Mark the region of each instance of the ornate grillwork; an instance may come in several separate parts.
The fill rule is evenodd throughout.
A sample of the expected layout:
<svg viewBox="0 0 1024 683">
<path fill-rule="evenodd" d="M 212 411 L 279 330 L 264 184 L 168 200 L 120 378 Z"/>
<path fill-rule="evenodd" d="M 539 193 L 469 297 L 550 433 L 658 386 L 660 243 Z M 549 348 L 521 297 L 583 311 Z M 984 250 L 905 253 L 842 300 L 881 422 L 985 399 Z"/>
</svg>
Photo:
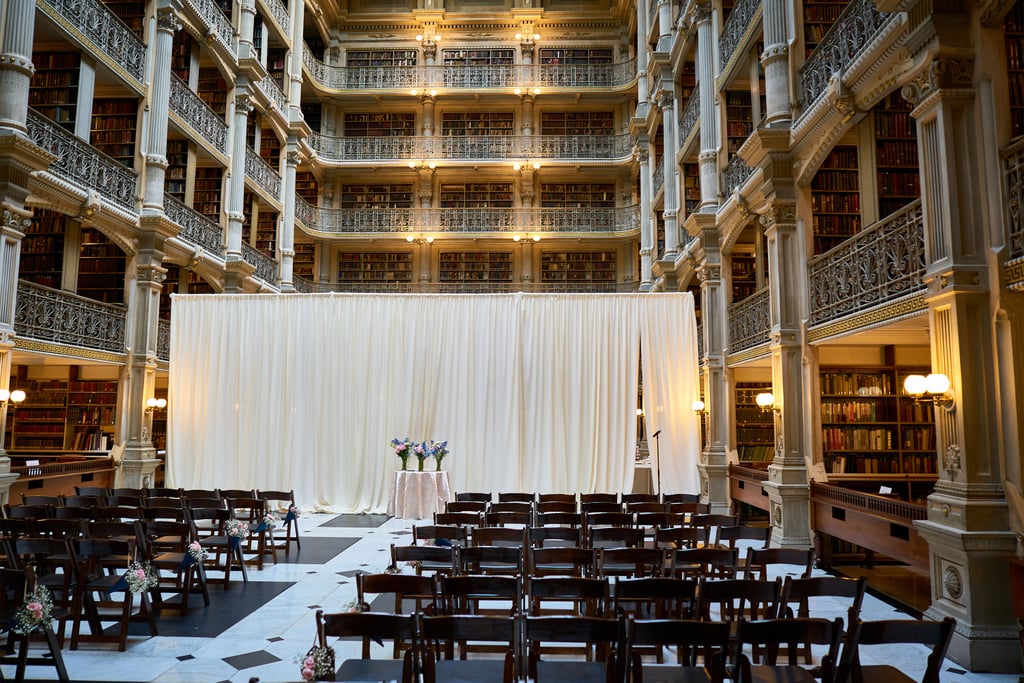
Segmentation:
<svg viewBox="0 0 1024 683">
<path fill-rule="evenodd" d="M 330 161 L 349 161 L 417 159 L 455 160 L 528 158 L 537 159 L 560 159 L 577 161 L 626 159 L 632 154 L 632 138 L 628 135 L 596 136 L 566 136 L 548 135 L 526 136 L 487 135 L 459 136 L 393 136 L 343 137 L 327 136 L 313 132 L 308 139 L 320 159 Z"/>
<path fill-rule="evenodd" d="M 30 108 L 27 119 L 28 134 L 32 142 L 59 157 L 49 168 L 60 172 L 62 176 L 97 191 L 110 201 L 130 211 L 135 211 L 138 178 L 135 172 L 94 148 Z"/>
<path fill-rule="evenodd" d="M 281 28 L 284 34 L 287 35 L 290 33 L 290 15 L 287 7 L 279 0 L 264 0 L 263 4 Z"/>
<path fill-rule="evenodd" d="M 81 39 L 91 44 L 93 52 L 109 57 L 112 66 L 122 69 L 141 88 L 144 82 L 146 48 L 133 31 L 102 3 L 95 0 L 42 0 L 41 7 L 48 13 L 55 14 L 60 23 L 70 23 L 78 32 Z"/>
<path fill-rule="evenodd" d="M 372 293 L 414 293 L 437 294 L 489 294 L 515 292 L 540 293 L 629 293 L 638 291 L 639 283 L 602 283 L 580 282 L 542 283 L 514 282 L 510 283 L 472 282 L 420 283 L 399 283 L 384 281 L 350 282 L 322 284 L 320 291 L 334 291 Z"/>
<path fill-rule="evenodd" d="M 459 233 L 537 231 L 556 233 L 633 233 L 639 230 L 639 206 L 611 208 L 440 208 L 418 209 L 374 208 L 342 209 L 313 206 L 300 198 L 296 198 L 296 218 L 308 231 L 339 235 L 365 233 L 397 233 L 415 231 Z"/>
<path fill-rule="evenodd" d="M 655 165 L 652 177 L 652 196 L 657 195 L 664 185 L 664 164 L 662 160 L 658 160 Z"/>
<path fill-rule="evenodd" d="M 738 156 L 734 156 L 727 165 L 723 172 L 724 191 L 728 193 L 742 187 L 747 180 L 753 174 L 754 169 L 748 166 L 744 160 Z"/>
<path fill-rule="evenodd" d="M 693 89 L 680 114 L 678 125 L 679 125 L 679 141 L 686 141 L 694 127 L 698 125 L 700 109 L 700 84 L 698 83 Z"/>
<path fill-rule="evenodd" d="M 223 251 L 223 232 L 221 227 L 210 220 L 205 216 L 195 211 L 186 205 L 170 196 L 165 195 L 164 200 L 165 212 L 168 217 L 179 226 L 178 237 L 215 255 L 220 256 Z"/>
<path fill-rule="evenodd" d="M 734 353 L 767 343 L 770 338 L 770 290 L 766 287 L 756 292 L 742 301 L 730 305 L 728 310 L 729 320 L 729 352 Z"/>
<path fill-rule="evenodd" d="M 474 65 L 423 65 L 376 67 L 350 67 L 327 65 L 315 56 L 307 45 L 303 48 L 303 63 L 310 76 L 325 90 L 371 90 L 449 88 L 458 89 L 505 88 L 615 88 L 629 86 L 636 78 L 636 60 L 614 64 L 571 65 L 564 64 Z"/>
<path fill-rule="evenodd" d="M 157 340 L 157 357 L 162 360 L 169 361 L 170 335 L 170 321 L 158 319 Z"/>
<path fill-rule="evenodd" d="M 245 169 L 246 177 L 254 183 L 276 201 L 280 201 L 281 193 L 281 177 L 269 164 L 250 148 L 246 147 Z"/>
<path fill-rule="evenodd" d="M 258 86 L 277 107 L 284 114 L 287 108 L 287 99 L 285 94 L 274 78 L 268 75 L 257 84 Z"/>
<path fill-rule="evenodd" d="M 827 87 L 832 76 L 840 76 L 844 70 L 887 22 L 896 18 L 896 13 L 883 13 L 878 11 L 873 0 L 853 0 L 836 21 L 801 68 L 801 80 L 802 106 L 806 112 Z"/>
<path fill-rule="evenodd" d="M 761 6 L 761 0 L 739 0 L 729 14 L 722 32 L 719 42 L 721 64 L 724 66 L 728 64 L 748 28 L 754 19 L 755 15 Z"/>
<path fill-rule="evenodd" d="M 176 75 L 171 73 L 170 100 L 170 110 L 179 117 L 217 150 L 223 154 L 227 154 L 227 141 L 228 127 L 222 118 L 214 111 Z"/>
<path fill-rule="evenodd" d="M 527 137 L 528 148 L 525 156 L 548 159 L 572 159 L 583 160 L 590 159 L 603 160 L 626 159 L 632 155 L 633 147 L 633 139 L 629 134 L 592 136 L 580 135 L 574 136 L 540 135 Z"/>
<path fill-rule="evenodd" d="M 242 254 L 245 261 L 255 267 L 255 275 L 269 284 L 276 284 L 278 281 L 278 264 L 276 259 L 272 258 L 243 242 L 242 245 Z"/>
<path fill-rule="evenodd" d="M 15 331 L 22 337 L 88 349 L 119 353 L 125 353 L 125 334 L 127 310 L 123 306 L 101 303 L 76 295 L 23 281 L 19 281 L 15 321 Z"/>
<path fill-rule="evenodd" d="M 198 16 L 204 17 L 210 30 L 208 34 L 218 41 L 229 54 L 234 55 L 236 51 L 234 46 L 236 34 L 229 20 L 214 0 L 185 0 L 186 4 L 191 6 Z"/>
<path fill-rule="evenodd" d="M 1009 219 L 1009 259 L 1015 259 L 1024 257 L 1024 139 L 1003 152 L 1004 186 L 1007 215 Z"/>
<path fill-rule="evenodd" d="M 924 227 L 920 199 L 896 213 L 869 227 L 827 252 L 809 261 L 810 296 L 810 324 L 815 325 L 874 307 L 924 290 L 923 278 L 925 266 Z"/>
</svg>

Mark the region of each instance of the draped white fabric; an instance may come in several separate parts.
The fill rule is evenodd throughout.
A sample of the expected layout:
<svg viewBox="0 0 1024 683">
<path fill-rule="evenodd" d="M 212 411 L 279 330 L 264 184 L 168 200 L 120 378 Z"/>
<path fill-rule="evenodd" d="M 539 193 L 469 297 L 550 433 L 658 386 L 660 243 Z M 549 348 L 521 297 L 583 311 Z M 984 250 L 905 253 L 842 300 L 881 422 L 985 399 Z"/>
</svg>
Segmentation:
<svg viewBox="0 0 1024 683">
<path fill-rule="evenodd" d="M 454 490 L 613 491 L 630 490 L 636 434 L 636 395 L 642 342 L 646 404 L 662 407 L 660 424 L 648 413 L 648 429 L 661 429 L 663 491 L 696 491 L 699 431 L 689 403 L 697 396 L 696 337 L 692 296 L 681 293 L 630 295 L 384 295 L 378 294 L 196 295 L 174 296 L 169 388 L 167 478 L 174 486 L 294 489 L 301 504 L 345 511 L 384 511 L 393 470 L 400 465 L 388 444 L 392 438 L 448 440 L 450 455 L 444 462 Z"/>
</svg>

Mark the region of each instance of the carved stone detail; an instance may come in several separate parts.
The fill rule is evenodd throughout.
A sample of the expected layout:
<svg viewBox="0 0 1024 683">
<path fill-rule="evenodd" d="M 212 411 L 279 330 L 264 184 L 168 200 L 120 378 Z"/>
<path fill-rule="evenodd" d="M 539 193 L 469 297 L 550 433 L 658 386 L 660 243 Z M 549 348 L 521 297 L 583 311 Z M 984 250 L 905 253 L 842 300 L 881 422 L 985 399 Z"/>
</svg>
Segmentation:
<svg viewBox="0 0 1024 683">
<path fill-rule="evenodd" d="M 182 28 L 182 24 L 178 17 L 176 12 L 171 8 L 161 8 L 157 13 L 157 26 L 158 30 L 164 31 L 172 34 L 177 32 Z"/>
<path fill-rule="evenodd" d="M 916 106 L 927 97 L 939 89 L 970 89 L 973 85 L 974 63 L 973 59 L 957 59 L 940 57 L 935 59 L 929 64 L 928 68 L 901 89 L 901 96 Z"/>
</svg>

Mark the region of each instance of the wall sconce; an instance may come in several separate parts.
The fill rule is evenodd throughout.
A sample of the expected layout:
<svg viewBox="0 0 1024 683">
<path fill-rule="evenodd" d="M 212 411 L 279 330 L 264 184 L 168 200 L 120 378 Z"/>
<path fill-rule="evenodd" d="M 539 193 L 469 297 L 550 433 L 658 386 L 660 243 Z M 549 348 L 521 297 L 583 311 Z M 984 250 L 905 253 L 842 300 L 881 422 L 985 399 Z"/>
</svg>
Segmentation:
<svg viewBox="0 0 1024 683">
<path fill-rule="evenodd" d="M 934 404 L 952 413 L 955 409 L 955 398 L 950 392 L 951 381 L 944 373 L 933 373 L 926 376 L 916 374 L 908 375 L 904 380 L 904 390 L 916 401 L 931 400 Z"/>
<path fill-rule="evenodd" d="M 523 236 L 517 234 L 512 236 L 513 242 L 519 242 L 523 240 Z M 539 242 L 542 238 L 538 235 L 534 235 L 528 238 L 535 242 Z"/>
<path fill-rule="evenodd" d="M 11 404 L 12 409 L 25 400 L 27 396 L 23 390 L 17 389 L 10 391 L 6 389 L 0 389 L 0 404 L 5 405 Z"/>
<path fill-rule="evenodd" d="M 779 409 L 775 405 L 775 400 L 773 394 L 770 392 L 763 392 L 757 394 L 755 398 L 756 403 L 763 413 Z"/>
<path fill-rule="evenodd" d="M 407 166 L 411 169 L 418 170 L 434 170 L 436 167 L 436 162 L 430 161 L 431 162 L 423 161 L 409 161 Z"/>
<path fill-rule="evenodd" d="M 432 244 L 434 240 L 434 236 L 428 236 L 425 238 L 421 237 L 417 237 L 413 235 L 406 235 L 406 241 L 410 243 L 414 243 L 423 244 L 423 243 Z"/>
<path fill-rule="evenodd" d="M 442 37 L 439 33 L 432 36 L 425 36 L 421 34 L 416 36 L 416 40 L 423 43 L 427 45 L 433 44 L 441 41 Z"/>
<path fill-rule="evenodd" d="M 167 407 L 167 400 L 163 398 L 150 397 L 146 400 L 145 409 L 145 414 L 152 414 L 154 411 L 163 410 Z"/>
<path fill-rule="evenodd" d="M 691 407 L 694 413 L 700 415 L 704 413 L 706 409 L 705 402 L 699 399 L 692 402 Z"/>
<path fill-rule="evenodd" d="M 523 170 L 539 170 L 541 167 L 541 163 L 538 161 L 531 162 L 517 162 L 513 163 L 513 170 L 517 172 Z"/>
</svg>

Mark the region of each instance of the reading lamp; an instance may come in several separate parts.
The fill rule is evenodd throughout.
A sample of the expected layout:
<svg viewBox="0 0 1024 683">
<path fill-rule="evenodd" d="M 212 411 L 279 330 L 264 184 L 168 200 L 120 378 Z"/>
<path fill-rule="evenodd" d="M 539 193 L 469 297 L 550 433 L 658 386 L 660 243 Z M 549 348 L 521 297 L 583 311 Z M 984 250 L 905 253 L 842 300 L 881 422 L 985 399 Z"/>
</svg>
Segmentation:
<svg viewBox="0 0 1024 683">
<path fill-rule="evenodd" d="M 955 398 L 950 392 L 951 381 L 944 373 L 931 373 L 926 376 L 917 374 L 908 375 L 904 380 L 904 391 L 917 401 L 931 400 L 934 404 L 952 413 L 955 409 Z"/>
<path fill-rule="evenodd" d="M 146 402 L 145 413 L 151 414 L 156 410 L 162 410 L 166 408 L 167 404 L 167 399 L 151 397 Z"/>
</svg>

